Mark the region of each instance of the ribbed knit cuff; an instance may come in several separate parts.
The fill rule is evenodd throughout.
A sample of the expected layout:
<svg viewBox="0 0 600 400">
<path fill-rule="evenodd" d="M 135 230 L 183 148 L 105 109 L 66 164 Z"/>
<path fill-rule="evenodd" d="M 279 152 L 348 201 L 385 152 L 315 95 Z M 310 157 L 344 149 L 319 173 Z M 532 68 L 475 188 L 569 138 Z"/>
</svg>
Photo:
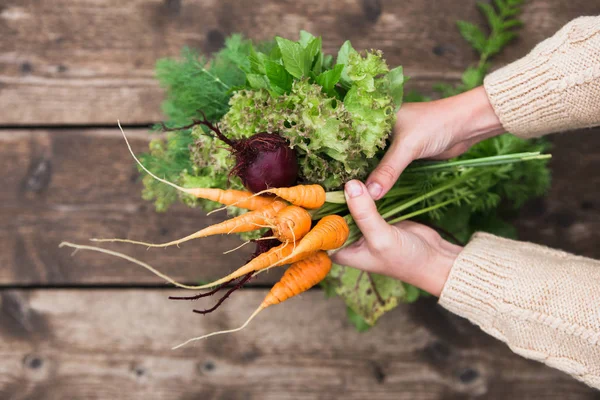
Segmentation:
<svg viewBox="0 0 600 400">
<path fill-rule="evenodd" d="M 471 240 L 458 256 L 452 268 L 439 300 L 439 304 L 450 311 L 467 319 L 483 328 L 487 332 L 501 339 L 499 332 L 493 331 L 495 318 L 501 313 L 501 309 L 505 299 L 505 288 L 511 286 L 510 282 L 514 274 L 513 261 L 520 250 L 514 246 L 514 242 L 485 233 L 476 233 Z"/>
<path fill-rule="evenodd" d="M 526 138 L 538 137 L 555 131 L 569 119 L 557 87 L 559 82 L 559 78 L 553 69 L 548 55 L 532 52 L 527 56 L 492 73 L 484 79 L 484 86 L 491 104 L 503 127 L 514 135 Z"/>
</svg>

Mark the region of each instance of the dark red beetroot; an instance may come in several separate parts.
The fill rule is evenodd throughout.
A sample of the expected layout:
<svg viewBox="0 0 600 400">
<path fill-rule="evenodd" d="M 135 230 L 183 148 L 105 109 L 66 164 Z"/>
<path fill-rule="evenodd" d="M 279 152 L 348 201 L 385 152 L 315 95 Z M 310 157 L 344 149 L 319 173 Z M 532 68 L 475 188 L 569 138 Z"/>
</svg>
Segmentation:
<svg viewBox="0 0 600 400">
<path fill-rule="evenodd" d="M 236 164 L 230 173 L 239 177 L 246 188 L 255 193 L 269 188 L 288 187 L 296 184 L 298 173 L 298 164 L 296 151 L 290 147 L 287 141 L 277 133 L 262 132 L 256 134 L 249 138 L 237 140 L 230 139 L 223 134 L 218 127 L 207 120 L 203 113 L 203 120 L 194 120 L 193 124 L 177 129 L 186 129 L 198 125 L 203 125 L 209 128 L 218 138 L 229 146 L 231 153 L 236 157 Z"/>
<path fill-rule="evenodd" d="M 296 183 L 298 174 L 298 165 L 296 151 L 290 148 L 286 140 L 276 133 L 258 133 L 240 143 L 234 152 L 237 164 L 231 172 L 240 177 L 245 187 L 255 193 L 270 188 L 287 187 L 292 186 Z"/>
</svg>

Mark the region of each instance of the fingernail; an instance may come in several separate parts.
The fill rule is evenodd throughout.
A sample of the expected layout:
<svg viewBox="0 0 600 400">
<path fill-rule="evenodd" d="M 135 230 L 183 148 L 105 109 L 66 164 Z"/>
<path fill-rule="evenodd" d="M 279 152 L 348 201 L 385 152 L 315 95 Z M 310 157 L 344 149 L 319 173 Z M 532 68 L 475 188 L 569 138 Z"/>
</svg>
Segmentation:
<svg viewBox="0 0 600 400">
<path fill-rule="evenodd" d="M 383 189 L 381 185 L 375 182 L 374 182 L 367 184 L 367 189 L 371 197 L 375 200 L 377 200 L 381 194 Z"/>
<path fill-rule="evenodd" d="M 355 181 L 348 181 L 345 186 L 345 190 L 346 196 L 350 198 L 354 198 L 359 196 L 361 195 L 363 191 L 362 189 L 362 185 Z"/>
</svg>

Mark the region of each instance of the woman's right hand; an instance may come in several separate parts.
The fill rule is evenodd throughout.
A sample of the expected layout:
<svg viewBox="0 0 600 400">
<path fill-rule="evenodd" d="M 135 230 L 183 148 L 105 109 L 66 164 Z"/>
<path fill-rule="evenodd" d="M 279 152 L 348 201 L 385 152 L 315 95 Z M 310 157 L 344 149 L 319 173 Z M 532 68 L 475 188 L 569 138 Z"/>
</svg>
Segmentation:
<svg viewBox="0 0 600 400">
<path fill-rule="evenodd" d="M 484 88 L 481 86 L 467 92 L 449 98 L 423 103 L 405 103 L 398 112 L 396 124 L 394 128 L 392 144 L 378 166 L 370 175 L 366 182 L 369 193 L 374 200 L 380 199 L 395 183 L 404 169 L 414 160 L 424 158 L 443 159 L 455 157 L 466 151 L 474 144 L 489 137 L 505 132 L 490 103 Z"/>
</svg>

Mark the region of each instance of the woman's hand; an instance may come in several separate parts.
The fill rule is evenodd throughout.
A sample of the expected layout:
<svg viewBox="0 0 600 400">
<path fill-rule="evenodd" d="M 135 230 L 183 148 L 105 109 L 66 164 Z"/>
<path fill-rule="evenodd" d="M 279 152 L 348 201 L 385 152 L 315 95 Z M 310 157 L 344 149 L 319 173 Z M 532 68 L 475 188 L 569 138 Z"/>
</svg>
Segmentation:
<svg viewBox="0 0 600 400">
<path fill-rule="evenodd" d="M 394 184 L 408 164 L 414 160 L 424 158 L 431 158 L 442 159 L 455 157 L 461 154 L 474 144 L 486 138 L 505 132 L 490 103 L 483 87 L 479 87 L 470 91 L 445 99 L 424 103 L 406 103 L 400 109 L 394 130 L 392 143 L 386 154 L 379 165 L 371 174 L 366 183 L 372 198 L 376 200 L 381 198 Z"/>
<path fill-rule="evenodd" d="M 363 235 L 359 241 L 339 251 L 333 255 L 333 261 L 339 264 L 355 267 L 368 272 L 373 272 L 390 276 L 411 284 L 439 297 L 455 259 L 462 248 L 446 241 L 434 230 L 423 225 L 408 220 L 395 225 L 390 225 L 379 215 L 374 201 L 369 194 L 365 185 L 355 180 L 347 183 L 345 187 L 345 193 L 348 206 L 356 223 Z"/>
</svg>

